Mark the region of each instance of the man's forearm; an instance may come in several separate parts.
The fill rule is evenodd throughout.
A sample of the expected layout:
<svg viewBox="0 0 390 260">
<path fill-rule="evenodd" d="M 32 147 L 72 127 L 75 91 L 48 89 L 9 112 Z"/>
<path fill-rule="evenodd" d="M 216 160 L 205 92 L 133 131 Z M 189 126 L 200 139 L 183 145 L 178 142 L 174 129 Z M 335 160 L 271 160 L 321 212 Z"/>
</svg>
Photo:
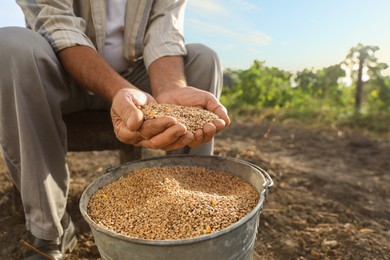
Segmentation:
<svg viewBox="0 0 390 260">
<path fill-rule="evenodd" d="M 187 85 L 185 77 L 184 68 L 184 61 L 182 56 L 165 56 L 167 57 L 162 57 L 153 62 L 149 67 L 149 73 L 151 85 L 152 93 L 154 97 L 158 97 L 158 95 L 164 92 L 174 88 L 186 87 Z"/>
<path fill-rule="evenodd" d="M 86 46 L 76 46 L 61 50 L 58 54 L 58 56 L 65 69 L 68 73 L 79 85 L 84 87 L 90 91 L 110 101 L 111 101 L 117 92 L 121 89 L 127 87 L 135 87 L 123 78 L 100 57 L 96 51 Z"/>
</svg>

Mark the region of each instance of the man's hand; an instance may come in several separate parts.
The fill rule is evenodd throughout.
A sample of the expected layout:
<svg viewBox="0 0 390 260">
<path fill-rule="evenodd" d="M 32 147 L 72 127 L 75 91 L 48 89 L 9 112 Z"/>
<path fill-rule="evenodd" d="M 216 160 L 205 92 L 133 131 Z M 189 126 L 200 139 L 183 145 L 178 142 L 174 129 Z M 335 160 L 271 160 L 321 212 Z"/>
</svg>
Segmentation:
<svg viewBox="0 0 390 260">
<path fill-rule="evenodd" d="M 163 92 L 158 96 L 156 96 L 156 100 L 160 103 L 167 103 L 181 105 L 186 106 L 190 106 L 199 107 L 205 109 L 214 113 L 218 115 L 220 119 L 215 120 L 214 122 L 205 124 L 203 129 L 197 130 L 195 134 L 195 140 L 187 145 L 194 147 L 202 143 L 207 143 L 219 132 L 230 124 L 230 120 L 227 113 L 227 109 L 219 102 L 215 96 L 208 92 L 191 87 L 187 87 L 171 89 L 169 91 Z"/>
<path fill-rule="evenodd" d="M 191 132 L 187 131 L 184 125 L 177 123 L 176 119 L 172 117 L 163 117 L 151 120 L 144 121 L 143 114 L 139 107 L 153 101 L 155 102 L 154 98 L 148 94 L 139 90 L 126 88 L 119 91 L 114 98 L 111 109 L 111 115 L 116 136 L 121 142 L 131 144 L 135 146 L 142 146 L 153 149 L 170 150 L 178 149 L 184 147 L 194 140 L 194 136 Z"/>
<path fill-rule="evenodd" d="M 208 123 L 200 130 L 196 131 L 194 140 L 188 144 L 190 147 L 194 147 L 202 143 L 210 142 L 214 136 L 224 128 L 230 124 L 230 120 L 228 116 L 226 108 L 222 105 L 214 95 L 208 92 L 188 86 L 187 85 L 184 73 L 184 61 L 182 56 L 167 56 L 158 59 L 151 64 L 149 68 L 149 72 L 153 95 L 159 103 L 177 104 L 178 105 L 199 107 L 215 113 L 221 118 L 212 123 Z"/>
</svg>

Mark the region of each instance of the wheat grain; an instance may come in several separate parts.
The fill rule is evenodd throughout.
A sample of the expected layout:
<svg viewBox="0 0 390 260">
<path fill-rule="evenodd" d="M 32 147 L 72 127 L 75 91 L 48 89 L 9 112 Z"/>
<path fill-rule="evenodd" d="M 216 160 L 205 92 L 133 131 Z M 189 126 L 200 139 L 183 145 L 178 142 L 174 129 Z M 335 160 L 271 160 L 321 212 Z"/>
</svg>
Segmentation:
<svg viewBox="0 0 390 260">
<path fill-rule="evenodd" d="M 126 175 L 95 192 L 88 203 L 88 214 L 97 224 L 115 232 L 129 237 L 155 240 L 180 239 L 186 239 L 212 233 L 223 229 L 238 221 L 252 210 L 258 202 L 259 196 L 253 187 L 238 177 L 226 172 L 212 170 L 203 167 L 187 166 L 166 166 L 168 167 L 148 168 L 138 170 Z"/>
</svg>

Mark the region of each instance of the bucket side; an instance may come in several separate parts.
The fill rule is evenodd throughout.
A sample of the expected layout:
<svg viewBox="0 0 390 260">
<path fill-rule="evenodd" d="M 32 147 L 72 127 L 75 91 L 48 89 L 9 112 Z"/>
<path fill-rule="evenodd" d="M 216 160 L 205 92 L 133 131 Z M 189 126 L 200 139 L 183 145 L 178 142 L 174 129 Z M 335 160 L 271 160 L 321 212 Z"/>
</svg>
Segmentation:
<svg viewBox="0 0 390 260">
<path fill-rule="evenodd" d="M 115 239 L 113 236 L 99 230 L 92 228 L 93 235 L 102 259 L 112 260 L 116 259 L 151 260 L 161 260 L 165 259 L 174 260 L 181 260 L 185 259 L 196 260 L 248 260 L 252 259 L 254 244 L 255 244 L 257 231 L 259 220 L 258 215 L 254 215 L 252 218 L 239 228 L 224 234 L 213 239 L 201 240 L 195 243 L 191 243 L 175 245 L 173 242 L 169 245 L 157 241 L 154 243 L 130 243 L 119 238 Z"/>
</svg>

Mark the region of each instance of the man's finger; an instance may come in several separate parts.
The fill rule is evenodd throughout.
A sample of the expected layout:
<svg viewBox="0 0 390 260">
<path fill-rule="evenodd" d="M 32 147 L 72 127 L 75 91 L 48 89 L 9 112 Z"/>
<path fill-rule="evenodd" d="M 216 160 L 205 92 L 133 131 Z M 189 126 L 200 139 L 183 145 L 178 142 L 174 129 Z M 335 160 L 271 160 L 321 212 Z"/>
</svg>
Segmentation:
<svg viewBox="0 0 390 260">
<path fill-rule="evenodd" d="M 166 147 L 172 146 L 175 142 L 178 142 L 176 146 L 179 148 L 186 146 L 178 141 L 182 136 L 187 135 L 187 139 L 188 138 L 192 140 L 194 139 L 193 134 L 187 131 L 185 127 L 181 124 L 177 124 L 171 127 L 170 127 L 163 132 L 151 138 L 152 139 L 142 141 L 141 144 L 152 149 L 162 149 Z"/>
<path fill-rule="evenodd" d="M 165 151 L 169 151 L 179 149 L 183 147 L 188 145 L 194 141 L 194 137 L 192 133 L 191 132 L 187 132 L 185 135 L 181 136 L 178 140 L 171 144 L 160 148 L 161 149 Z"/>
<path fill-rule="evenodd" d="M 174 117 L 170 117 L 166 116 L 167 117 L 162 117 L 154 119 L 152 119 L 144 121 L 142 125 L 138 131 L 139 131 L 141 135 L 145 137 L 145 139 L 150 139 L 155 136 L 165 131 L 169 128 L 173 126 L 177 125 L 177 121 Z M 178 129 L 184 132 L 187 130 L 185 128 L 182 124 Z"/>
</svg>

